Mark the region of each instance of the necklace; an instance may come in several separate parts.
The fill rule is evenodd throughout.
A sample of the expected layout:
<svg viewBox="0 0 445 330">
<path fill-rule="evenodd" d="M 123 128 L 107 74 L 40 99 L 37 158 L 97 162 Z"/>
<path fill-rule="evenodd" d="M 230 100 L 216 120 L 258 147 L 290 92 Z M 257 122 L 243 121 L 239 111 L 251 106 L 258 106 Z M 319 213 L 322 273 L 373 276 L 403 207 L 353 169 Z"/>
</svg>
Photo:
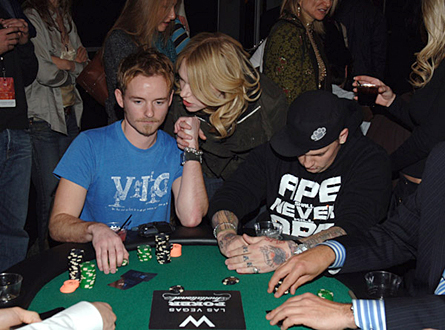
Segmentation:
<svg viewBox="0 0 445 330">
<path fill-rule="evenodd" d="M 325 64 L 321 56 L 315 41 L 314 39 L 313 32 L 312 24 L 310 23 L 309 23 L 305 25 L 307 34 L 313 48 L 317 62 L 318 66 L 318 88 L 321 89 L 322 85 L 322 83 L 324 80 L 327 74 L 327 72 Z"/>
</svg>

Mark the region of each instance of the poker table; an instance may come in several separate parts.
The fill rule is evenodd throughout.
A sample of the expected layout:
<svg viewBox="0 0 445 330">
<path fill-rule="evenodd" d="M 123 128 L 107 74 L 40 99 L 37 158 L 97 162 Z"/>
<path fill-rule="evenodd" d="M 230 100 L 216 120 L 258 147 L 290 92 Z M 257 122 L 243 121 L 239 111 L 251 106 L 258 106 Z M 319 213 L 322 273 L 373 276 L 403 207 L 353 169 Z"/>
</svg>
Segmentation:
<svg viewBox="0 0 445 330">
<path fill-rule="evenodd" d="M 140 262 L 134 249 L 137 245 L 147 243 L 154 246 L 153 241 L 136 237 L 127 236 L 127 247 L 130 251 L 129 265 L 120 268 L 116 274 L 105 274 L 97 270 L 97 277 L 93 289 L 78 289 L 72 294 L 62 294 L 59 289 L 68 278 L 68 264 L 67 257 L 71 248 L 81 248 L 85 250 L 85 260 L 94 260 L 94 251 L 91 244 L 63 244 L 13 267 L 7 271 L 23 274 L 24 278 L 21 296 L 10 303 L 10 305 L 18 305 L 40 313 L 59 307 L 68 307 L 80 301 L 104 301 L 110 304 L 117 317 L 117 329 L 148 329 L 152 304 L 153 291 L 158 290 L 168 291 L 171 286 L 180 285 L 186 290 L 233 291 L 240 291 L 246 329 L 267 329 L 271 327 L 265 318 L 266 310 L 274 309 L 289 298 L 290 294 L 279 298 L 267 293 L 267 285 L 272 273 L 241 275 L 227 269 L 224 263 L 225 257 L 221 255 L 210 230 L 201 226 L 193 229 L 185 228 L 183 233 L 174 232 L 171 236 L 171 243 L 182 243 L 182 256 L 171 260 L 169 264 L 159 264 L 156 260 L 154 247 L 152 251 L 153 258 L 146 262 Z M 308 292 L 316 294 L 319 289 L 328 289 L 334 293 L 334 302 L 351 302 L 347 286 L 333 278 L 321 277 L 297 289 L 297 294 Z M 158 274 L 148 282 L 142 282 L 127 290 L 120 290 L 109 285 L 130 269 L 138 271 Z M 223 279 L 229 276 L 236 276 L 240 282 L 234 285 L 223 285 Z M 230 318 L 230 311 L 225 311 L 226 316 Z"/>
</svg>

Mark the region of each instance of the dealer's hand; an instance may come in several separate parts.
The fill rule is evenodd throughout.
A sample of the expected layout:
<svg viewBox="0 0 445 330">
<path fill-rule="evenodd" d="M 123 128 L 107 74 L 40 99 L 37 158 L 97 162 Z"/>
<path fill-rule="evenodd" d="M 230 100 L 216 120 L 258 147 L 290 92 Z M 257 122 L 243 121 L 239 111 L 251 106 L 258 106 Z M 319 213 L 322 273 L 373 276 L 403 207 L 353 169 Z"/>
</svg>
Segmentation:
<svg viewBox="0 0 445 330">
<path fill-rule="evenodd" d="M 116 316 L 112 310 L 111 306 L 107 303 L 103 302 L 93 302 L 94 307 L 99 311 L 102 317 L 103 323 L 103 330 L 114 330 L 115 328 Z"/>
<path fill-rule="evenodd" d="M 110 272 L 114 274 L 116 271 L 117 267 L 121 266 L 124 259 L 128 260 L 129 254 L 125 248 L 121 238 L 105 224 L 101 223 L 93 223 L 88 228 L 89 234 L 92 234 L 92 243 L 95 249 L 98 268 L 106 274 Z"/>
<path fill-rule="evenodd" d="M 235 270 L 239 273 L 264 273 L 273 271 L 291 257 L 290 249 L 288 242 L 269 238 L 264 236 L 260 237 L 252 237 L 245 234 L 244 233 L 243 238 L 248 245 L 232 250 L 227 253 L 228 258 L 225 262 L 229 270 Z"/>
<path fill-rule="evenodd" d="M 316 296 L 310 293 L 305 294 L 289 298 L 287 301 L 266 315 L 266 319 L 270 320 L 270 325 L 275 325 L 282 320 L 281 330 L 285 330 L 294 325 L 303 325 L 310 328 L 331 330 L 348 328 L 355 329 L 357 328 L 351 308 L 351 304 L 343 304 L 327 300 Z"/>
<path fill-rule="evenodd" d="M 278 298 L 287 290 L 290 288 L 291 295 L 294 295 L 297 288 L 303 284 L 315 278 L 329 267 L 335 260 L 335 252 L 329 247 L 324 245 L 320 245 L 294 256 L 289 259 L 275 271 L 269 282 L 268 288 L 267 292 L 272 293 L 279 280 L 283 279 L 283 282 L 277 291 L 274 296 Z"/>
<path fill-rule="evenodd" d="M 176 135 L 176 140 L 179 148 L 183 150 L 185 147 L 189 147 L 193 148 L 198 149 L 199 145 L 199 138 L 206 141 L 206 136 L 200 128 L 200 120 L 196 117 L 180 117 L 176 122 L 174 126 L 174 132 Z"/>
<path fill-rule="evenodd" d="M 9 330 L 11 327 L 19 325 L 23 323 L 29 324 L 41 321 L 39 314 L 33 311 L 29 311 L 19 307 L 8 308 L 0 309 L 0 330 Z"/>
</svg>

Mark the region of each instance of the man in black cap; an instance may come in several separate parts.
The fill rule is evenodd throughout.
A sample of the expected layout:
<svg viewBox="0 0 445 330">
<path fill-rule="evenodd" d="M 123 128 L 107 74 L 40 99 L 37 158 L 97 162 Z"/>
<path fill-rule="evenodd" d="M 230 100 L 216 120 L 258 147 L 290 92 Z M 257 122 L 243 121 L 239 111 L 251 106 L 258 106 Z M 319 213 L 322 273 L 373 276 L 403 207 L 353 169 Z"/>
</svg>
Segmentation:
<svg viewBox="0 0 445 330">
<path fill-rule="evenodd" d="M 362 118 L 361 109 L 355 102 L 338 98 L 327 91 L 311 91 L 303 94 L 294 101 L 289 108 L 286 126 L 273 137 L 270 142 L 256 148 L 234 174 L 215 195 L 210 204 L 209 214 L 221 252 L 228 258 L 225 262 L 229 269 L 244 273 L 259 273 L 272 271 L 289 258 L 328 239 L 348 234 L 362 232 L 385 217 L 390 196 L 391 184 L 389 158 L 384 150 L 362 135 L 359 128 Z M 296 237 L 291 241 L 281 241 L 264 237 L 237 236 L 239 221 L 256 209 L 265 199 L 268 213 L 266 218 L 282 224 L 284 234 Z"/>
</svg>

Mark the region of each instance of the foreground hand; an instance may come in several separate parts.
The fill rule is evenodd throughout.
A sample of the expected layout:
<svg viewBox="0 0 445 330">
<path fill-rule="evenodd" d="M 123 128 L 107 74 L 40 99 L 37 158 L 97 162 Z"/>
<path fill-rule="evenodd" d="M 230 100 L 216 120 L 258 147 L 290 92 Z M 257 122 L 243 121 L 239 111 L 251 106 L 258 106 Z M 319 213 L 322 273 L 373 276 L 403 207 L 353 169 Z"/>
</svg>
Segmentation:
<svg viewBox="0 0 445 330">
<path fill-rule="evenodd" d="M 116 316 L 112 310 L 111 306 L 107 303 L 103 302 L 93 302 L 94 307 L 97 308 L 101 315 L 103 320 L 103 330 L 111 330 L 115 329 Z"/>
<path fill-rule="evenodd" d="M 239 273 L 264 273 L 273 271 L 291 257 L 290 248 L 287 241 L 282 241 L 265 237 L 252 237 L 245 234 L 244 233 L 243 238 L 248 245 L 234 249 L 228 252 L 226 256 L 229 258 L 225 262 L 229 270 L 235 270 Z"/>
<path fill-rule="evenodd" d="M 35 312 L 26 310 L 22 308 L 18 307 L 14 307 L 12 308 L 5 308 L 0 310 L 0 330 L 9 330 L 11 327 L 19 325 L 23 323 L 29 324 L 41 321 L 39 314 Z"/>
<path fill-rule="evenodd" d="M 106 225 L 102 223 L 94 223 L 88 227 L 89 232 L 92 236 L 92 243 L 95 249 L 98 268 L 106 274 L 110 272 L 114 274 L 116 271 L 117 267 L 121 266 L 123 260 L 129 258 L 129 254 L 125 248 L 123 243 L 120 237 Z"/>
<path fill-rule="evenodd" d="M 12 28 L 10 27 L 18 28 L 19 34 L 19 44 L 23 45 L 24 44 L 28 42 L 29 38 L 29 33 L 28 24 L 24 19 L 10 18 L 11 19 L 0 20 L 0 24 L 2 24 L 4 28 Z"/>
<path fill-rule="evenodd" d="M 83 46 L 81 46 L 77 49 L 76 54 L 75 62 L 80 63 L 85 63 L 88 59 L 88 54 L 86 50 Z"/>
<path fill-rule="evenodd" d="M 227 257 L 229 252 L 238 248 L 240 248 L 247 247 L 247 243 L 244 241 L 243 236 L 239 235 L 237 235 L 234 231 L 228 230 L 229 231 L 224 231 L 219 233 L 217 237 L 218 244 L 221 252 L 223 255 Z"/>
<path fill-rule="evenodd" d="M 206 136 L 200 128 L 200 120 L 196 117 L 180 117 L 176 122 L 174 126 L 174 132 L 176 135 L 176 140 L 179 148 L 184 149 L 185 147 L 189 147 L 197 149 L 199 148 L 199 138 L 206 141 Z"/>
<path fill-rule="evenodd" d="M 353 329 L 357 328 L 354 321 L 354 317 L 351 308 L 351 304 L 343 304 L 327 300 L 316 296 L 310 293 L 305 294 L 289 298 L 287 301 L 266 315 L 266 319 L 271 320 L 270 325 L 276 325 L 279 321 L 284 320 L 280 330 L 285 330 L 294 325 L 303 325 L 315 329 L 323 329 L 330 330 L 350 328 Z"/>
<path fill-rule="evenodd" d="M 303 284 L 315 278 L 329 267 L 335 260 L 335 253 L 329 246 L 319 245 L 300 254 L 293 256 L 277 269 L 269 281 L 268 292 L 272 293 L 275 286 L 279 280 L 284 278 L 283 282 L 274 296 L 278 298 L 287 290 L 290 288 L 291 295 L 294 295 L 297 288 Z"/>
<path fill-rule="evenodd" d="M 356 76 L 353 83 L 354 89 L 353 88 L 354 93 L 357 93 L 357 81 L 364 83 L 370 83 L 375 85 L 379 87 L 379 93 L 376 99 L 375 103 L 386 107 L 390 106 L 394 100 L 396 96 L 390 87 L 386 85 L 379 79 L 367 76 Z M 356 95 L 354 98 L 356 101 L 358 98 Z"/>
</svg>

